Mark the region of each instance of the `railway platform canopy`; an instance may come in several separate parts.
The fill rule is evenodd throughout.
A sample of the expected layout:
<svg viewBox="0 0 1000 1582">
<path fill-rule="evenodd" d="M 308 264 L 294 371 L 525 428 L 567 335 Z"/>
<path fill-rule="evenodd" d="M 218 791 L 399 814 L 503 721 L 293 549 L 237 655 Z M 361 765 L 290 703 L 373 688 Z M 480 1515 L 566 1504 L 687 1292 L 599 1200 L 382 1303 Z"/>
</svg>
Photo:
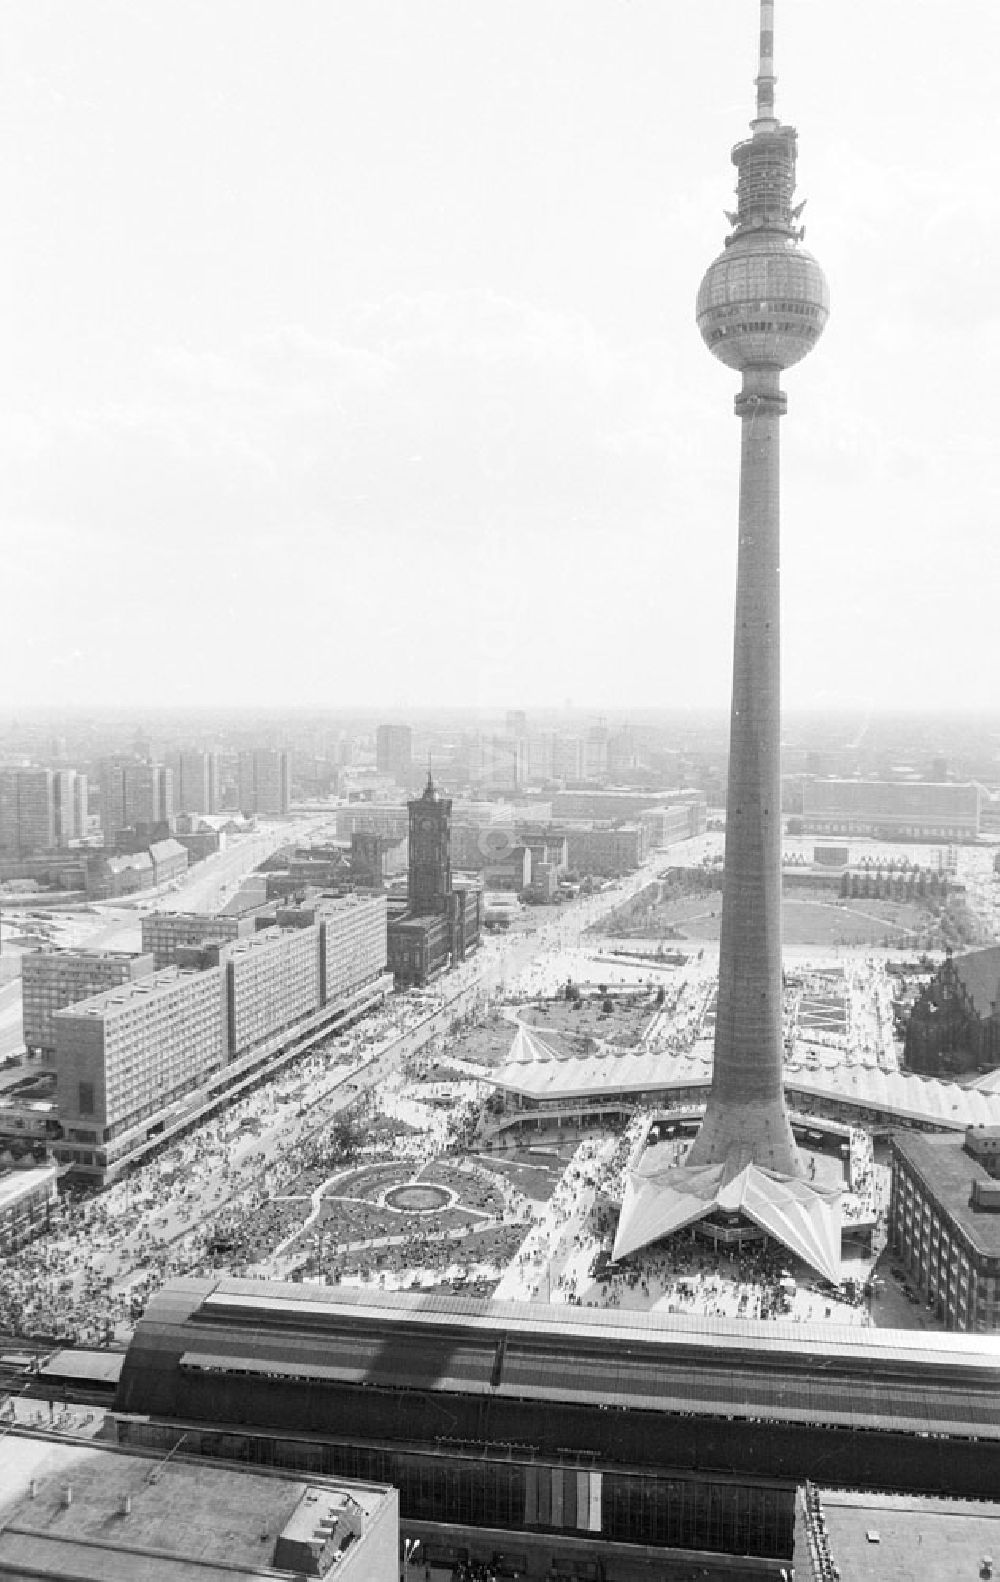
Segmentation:
<svg viewBox="0 0 1000 1582">
<path fill-rule="evenodd" d="M 228 1412 L 231 1389 L 239 1386 L 242 1409 L 252 1418 L 257 1391 L 269 1411 L 280 1409 L 275 1391 L 289 1391 L 289 1411 L 303 1390 L 330 1396 L 330 1424 L 341 1420 L 341 1402 L 359 1393 L 369 1413 L 376 1393 L 398 1399 L 449 1402 L 449 1416 L 480 1412 L 480 1403 L 531 1405 L 538 1412 L 564 1404 L 595 1415 L 662 1413 L 782 1425 L 797 1424 L 1000 1442 L 1000 1336 L 848 1328 L 832 1325 L 708 1318 L 644 1311 L 585 1308 L 236 1279 L 170 1281 L 153 1297 L 128 1349 L 114 1410 L 172 1419 Z"/>
</svg>

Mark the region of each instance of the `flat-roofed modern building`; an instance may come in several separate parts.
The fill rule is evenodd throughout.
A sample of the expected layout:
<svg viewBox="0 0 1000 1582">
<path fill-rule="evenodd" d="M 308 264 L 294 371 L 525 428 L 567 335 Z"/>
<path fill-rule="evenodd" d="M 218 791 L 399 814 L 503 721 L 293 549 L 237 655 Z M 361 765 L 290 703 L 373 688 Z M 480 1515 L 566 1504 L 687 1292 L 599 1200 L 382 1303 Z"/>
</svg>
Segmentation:
<svg viewBox="0 0 1000 1582">
<path fill-rule="evenodd" d="M 88 784 L 86 775 L 73 770 L 61 770 L 53 772 L 53 784 L 56 845 L 66 848 L 72 841 L 84 837 L 87 833 Z"/>
<path fill-rule="evenodd" d="M 700 796 L 646 809 L 639 815 L 639 821 L 646 831 L 649 849 L 664 847 L 703 834 L 706 828 L 707 812 L 705 800 Z"/>
<path fill-rule="evenodd" d="M 320 1005 L 320 929 L 314 925 L 296 929 L 268 928 L 226 946 L 220 957 L 224 965 L 227 1001 L 227 1059 L 244 1053 L 316 1011 Z"/>
<path fill-rule="evenodd" d="M 211 1463 L 176 1453 L 169 1458 L 131 1453 L 94 1441 L 63 1442 L 21 1430 L 0 1440 L 0 1578 L 74 1577 L 79 1582 L 138 1579 L 153 1582 L 287 1582 L 290 1577 L 345 1579 L 349 1582 L 397 1582 L 399 1575 L 398 1493 L 389 1486 L 277 1470 L 248 1469 L 224 1460 Z"/>
<path fill-rule="evenodd" d="M 52 850 L 56 843 L 55 797 L 52 770 L 43 768 L 27 767 L 0 769 L 0 852 L 13 858 Z"/>
<path fill-rule="evenodd" d="M 219 810 L 219 765 L 217 752 L 194 750 L 185 750 L 178 753 L 170 763 L 174 773 L 174 799 L 177 812 L 213 814 Z"/>
<path fill-rule="evenodd" d="M 234 915 L 208 915 L 188 913 L 150 912 L 141 918 L 142 951 L 152 953 L 156 970 L 175 963 L 178 949 L 213 941 L 224 943 L 252 935 L 255 927 L 253 918 Z"/>
<path fill-rule="evenodd" d="M 868 836 L 890 840 L 970 841 L 979 838 L 981 791 L 977 784 L 830 779 L 806 779 L 803 789 L 803 827 L 810 832 L 826 835 Z"/>
<path fill-rule="evenodd" d="M 407 807 L 394 804 L 357 803 L 335 809 L 335 824 L 337 840 L 348 841 L 354 833 L 384 835 L 398 840 L 407 836 L 409 832 L 409 815 Z"/>
<path fill-rule="evenodd" d="M 0 1254 L 10 1253 L 22 1246 L 47 1225 L 49 1213 L 57 1201 L 57 1166 L 53 1164 L 40 1164 L 29 1168 L 0 1169 Z"/>
<path fill-rule="evenodd" d="M 602 877 L 613 877 L 636 870 L 647 856 L 647 832 L 642 824 L 634 823 L 609 827 L 582 827 L 572 824 L 566 827 L 569 868 L 581 874 Z"/>
<path fill-rule="evenodd" d="M 256 749 L 238 754 L 238 791 L 239 807 L 243 813 L 256 816 L 280 816 L 289 813 L 291 793 L 291 764 L 288 752 L 274 749 Z"/>
<path fill-rule="evenodd" d="M 169 1105 L 200 1086 L 225 1063 L 223 971 L 217 967 L 190 973 L 171 967 L 103 993 L 55 1013 L 57 1104 L 64 1137 L 54 1150 L 60 1162 L 100 1176 L 116 1157 L 128 1151 L 128 1134 L 145 1121 L 155 1121 Z"/>
<path fill-rule="evenodd" d="M 889 1230 L 891 1246 L 923 1297 L 949 1329 L 982 1332 L 1000 1331 L 1000 1186 L 977 1152 L 974 1128 L 965 1138 L 897 1133 L 891 1140 L 891 1187 Z"/>
<path fill-rule="evenodd" d="M 408 786 L 412 770 L 412 729 L 406 725 L 385 723 L 378 726 L 376 736 L 377 769 L 380 774 L 389 776 L 404 788 Z"/>
<path fill-rule="evenodd" d="M 1000 1548 L 1000 1507 L 995 1503 L 962 1500 L 941 1496 L 917 1496 L 849 1489 L 820 1488 L 809 1483 L 798 1490 L 793 1560 L 795 1582 L 834 1582 L 840 1576 L 853 1582 L 887 1582 L 891 1579 L 984 1578 L 995 1571 L 990 1559 Z"/>
<path fill-rule="evenodd" d="M 21 965 L 24 1043 L 29 1051 L 51 1062 L 55 1055 L 56 1038 L 53 1017 L 57 1011 L 124 983 L 145 977 L 154 971 L 155 962 L 152 953 L 137 954 L 109 951 L 40 950 L 23 955 Z"/>
<path fill-rule="evenodd" d="M 324 898 L 316 905 L 321 931 L 322 1000 L 324 1004 L 337 1000 L 384 973 L 387 962 L 387 903 L 384 896 L 349 895 L 341 898 Z"/>
</svg>

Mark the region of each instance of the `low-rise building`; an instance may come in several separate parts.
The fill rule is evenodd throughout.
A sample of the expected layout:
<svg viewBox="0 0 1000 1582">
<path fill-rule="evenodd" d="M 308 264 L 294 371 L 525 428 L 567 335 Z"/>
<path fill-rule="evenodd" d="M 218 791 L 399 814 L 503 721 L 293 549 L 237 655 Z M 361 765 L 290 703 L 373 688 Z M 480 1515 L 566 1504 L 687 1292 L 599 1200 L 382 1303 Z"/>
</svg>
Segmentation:
<svg viewBox="0 0 1000 1582">
<path fill-rule="evenodd" d="M 645 809 L 638 817 L 645 830 L 649 849 L 666 847 L 705 833 L 707 818 L 707 810 L 704 797 L 699 795 L 684 799 L 678 799 L 665 804 Z"/>
<path fill-rule="evenodd" d="M 153 863 L 148 851 L 143 851 L 132 855 L 109 858 L 107 865 L 107 880 L 111 896 L 116 897 L 137 892 L 152 887 L 154 883 Z"/>
<path fill-rule="evenodd" d="M 188 865 L 188 853 L 186 847 L 172 837 L 150 844 L 149 853 L 153 866 L 154 884 L 159 885 L 181 876 L 186 872 Z"/>
<path fill-rule="evenodd" d="M 973 783 L 823 779 L 806 778 L 803 787 L 803 825 L 806 831 L 827 835 L 868 836 L 886 840 L 925 840 L 966 841 L 978 839 L 980 825 L 981 788 Z"/>
<path fill-rule="evenodd" d="M 21 968 L 24 1042 L 29 1052 L 51 1062 L 55 1052 L 54 1014 L 65 1007 L 126 982 L 149 976 L 156 965 L 154 955 L 148 951 L 139 955 L 123 952 L 54 949 L 27 953 L 22 957 Z"/>
<path fill-rule="evenodd" d="M 983 1332 L 1000 1330 L 1000 1190 L 992 1176 L 961 1137 L 898 1132 L 891 1140 L 891 1187 L 889 1230 L 891 1246 L 924 1300 L 949 1329 Z"/>
<path fill-rule="evenodd" d="M 47 1226 L 50 1213 L 57 1200 L 57 1168 L 55 1164 L 39 1164 L 29 1168 L 0 1169 L 0 1255 L 14 1252 Z"/>
<path fill-rule="evenodd" d="M 579 873 L 599 877 L 615 877 L 634 870 L 641 865 L 647 854 L 646 831 L 640 823 L 609 826 L 568 826 L 567 833 L 569 868 Z"/>
</svg>

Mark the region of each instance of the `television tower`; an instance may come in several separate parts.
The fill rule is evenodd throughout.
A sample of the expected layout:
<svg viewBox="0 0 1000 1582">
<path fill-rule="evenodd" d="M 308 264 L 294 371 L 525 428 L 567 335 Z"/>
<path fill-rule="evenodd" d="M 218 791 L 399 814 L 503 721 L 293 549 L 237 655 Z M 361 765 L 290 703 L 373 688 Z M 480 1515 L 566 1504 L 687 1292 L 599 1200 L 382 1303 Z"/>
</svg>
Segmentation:
<svg viewBox="0 0 1000 1582">
<path fill-rule="evenodd" d="M 743 377 L 734 408 L 741 421 L 739 541 L 720 967 L 713 1077 L 705 1118 L 686 1162 L 690 1166 L 754 1164 L 784 1177 L 803 1174 L 785 1105 L 782 1081 L 779 500 L 779 421 L 787 406 L 779 375 L 810 352 L 828 320 L 829 290 L 819 264 L 800 244 L 804 233 L 797 223 L 803 204 L 794 209 L 796 131 L 779 123 L 774 114 L 773 0 L 761 0 L 756 109 L 750 138 L 734 146 L 738 201 L 724 249 L 704 276 L 697 298 L 696 320 L 708 350 Z"/>
</svg>

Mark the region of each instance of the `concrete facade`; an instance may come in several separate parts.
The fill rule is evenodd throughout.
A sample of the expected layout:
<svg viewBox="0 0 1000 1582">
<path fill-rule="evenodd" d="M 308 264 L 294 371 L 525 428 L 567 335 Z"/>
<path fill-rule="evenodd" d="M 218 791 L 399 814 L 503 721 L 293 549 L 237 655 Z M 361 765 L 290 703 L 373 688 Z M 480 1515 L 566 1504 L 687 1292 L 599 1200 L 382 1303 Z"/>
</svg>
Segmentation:
<svg viewBox="0 0 1000 1582">
<path fill-rule="evenodd" d="M 720 361 L 743 374 L 735 409 L 741 425 L 738 555 L 723 903 L 713 1078 L 704 1122 L 687 1159 L 691 1167 L 747 1162 L 792 1177 L 803 1173 L 782 1088 L 779 424 L 787 403 L 779 384 L 781 370 L 795 364 L 812 348 L 829 315 L 829 292 L 819 266 L 801 247 L 792 206 L 795 184 L 796 133 L 774 116 L 773 5 L 762 0 L 756 113 L 750 138 L 735 147 L 731 156 L 738 173 L 738 209 L 724 250 L 707 270 L 698 294 L 696 314 L 705 344 Z"/>
<path fill-rule="evenodd" d="M 221 957 L 225 967 L 228 1015 L 227 1058 L 243 1053 L 316 1010 L 320 1004 L 320 929 L 314 925 L 292 929 L 268 928 L 225 947 Z"/>
<path fill-rule="evenodd" d="M 122 952 L 107 952 L 47 950 L 25 954 L 21 967 L 24 1042 L 30 1052 L 51 1060 L 55 1052 L 55 1029 L 52 1016 L 59 1010 L 126 982 L 148 976 L 154 970 L 155 960 L 151 953 L 135 955 Z"/>
<path fill-rule="evenodd" d="M 220 967 L 190 973 L 173 966 L 55 1013 L 58 1112 L 65 1138 L 55 1151 L 61 1162 L 92 1166 L 95 1150 L 205 1082 L 224 1063 L 224 1008 L 223 977 Z"/>
<path fill-rule="evenodd" d="M 159 970 L 175 962 L 177 949 L 210 941 L 226 942 L 251 935 L 254 931 L 254 919 L 231 916 L 157 912 L 144 915 L 141 921 L 142 950 L 153 955 L 155 969 Z"/>
</svg>

